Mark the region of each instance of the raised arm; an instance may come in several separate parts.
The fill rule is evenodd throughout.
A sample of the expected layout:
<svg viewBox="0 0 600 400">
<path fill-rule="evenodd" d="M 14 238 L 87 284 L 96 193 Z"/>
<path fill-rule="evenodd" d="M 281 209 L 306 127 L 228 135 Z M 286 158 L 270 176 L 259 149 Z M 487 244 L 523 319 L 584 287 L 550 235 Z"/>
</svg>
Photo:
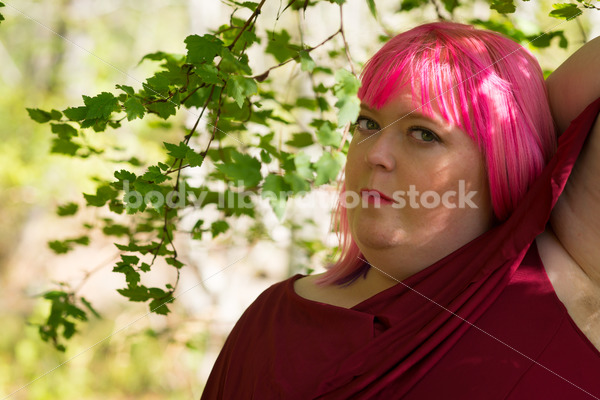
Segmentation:
<svg viewBox="0 0 600 400">
<path fill-rule="evenodd" d="M 564 304 L 573 320 L 596 348 L 600 350 L 600 123 L 597 119 L 568 180 L 564 191 L 560 197 L 551 215 L 549 228 L 537 240 L 541 258 L 558 297 Z M 589 104 L 600 96 L 600 38 L 596 38 L 586 44 L 562 64 L 547 80 L 550 104 L 554 118 L 560 133 L 564 132 L 572 120 L 578 116 Z"/>
<path fill-rule="evenodd" d="M 571 120 L 578 116 L 585 108 L 589 104 L 600 96 L 600 37 L 597 37 L 584 45 L 564 62 L 561 66 L 548 77 L 546 82 L 548 88 L 550 105 L 554 119 L 559 129 L 559 133 L 564 132 L 569 125 Z"/>
</svg>

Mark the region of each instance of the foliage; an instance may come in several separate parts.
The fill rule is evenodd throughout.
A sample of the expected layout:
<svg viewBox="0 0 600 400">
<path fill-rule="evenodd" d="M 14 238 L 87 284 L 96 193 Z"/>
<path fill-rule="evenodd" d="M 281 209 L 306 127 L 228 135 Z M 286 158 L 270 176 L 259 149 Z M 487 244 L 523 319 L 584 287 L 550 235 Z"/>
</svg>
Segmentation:
<svg viewBox="0 0 600 400">
<path fill-rule="evenodd" d="M 0 391 L 2 398 L 40 400 L 101 399 L 121 400 L 132 399 L 182 399 L 199 398 L 199 392 L 191 393 L 190 385 L 200 373 L 207 339 L 196 332 L 179 332 L 178 340 L 174 341 L 168 328 L 152 329 L 140 326 L 107 340 L 116 327 L 110 319 L 92 320 L 82 328 L 79 337 L 74 336 L 66 353 L 58 353 L 40 341 L 38 334 L 33 327 L 25 325 L 23 317 L 12 310 L 0 310 L 0 316 L 3 322 L 3 332 L 0 336 Z M 77 348 L 88 347 L 90 342 L 95 344 L 94 352 L 65 363 L 70 358 L 78 355 Z M 39 303 L 34 317 L 49 312 L 47 305 Z M 51 370 L 51 376 L 41 376 Z"/>
<path fill-rule="evenodd" d="M 323 185 L 335 183 L 344 163 L 350 125 L 358 116 L 359 102 L 356 96 L 360 83 L 354 71 L 342 24 L 333 34 L 316 45 L 310 46 L 288 29 L 258 29 L 264 1 L 257 2 L 229 0 L 232 12 L 228 23 L 209 33 L 191 35 L 184 39 L 186 54 L 175 54 L 158 51 L 144 56 L 140 62 L 157 64 L 157 71 L 138 88 L 117 84 L 114 91 L 82 96 L 82 103 L 62 110 L 27 109 L 31 118 L 41 124 L 48 124 L 53 135 L 51 153 L 74 158 L 97 157 L 120 165 L 111 180 L 97 179 L 96 192 L 84 194 L 84 208 L 73 202 L 58 206 L 58 216 L 67 217 L 89 208 L 103 211 L 97 223 L 84 225 L 85 235 L 52 241 L 48 245 L 57 254 L 68 252 L 76 245 L 88 245 L 90 231 L 96 229 L 114 238 L 121 255 L 112 271 L 123 276 L 124 287 L 117 291 L 130 301 L 147 303 L 151 312 L 164 315 L 169 313 L 184 265 L 180 259 L 174 240 L 176 234 L 187 234 L 194 239 L 215 238 L 230 231 L 237 219 L 257 217 L 260 199 L 267 199 L 277 217 L 284 220 L 287 201 Z M 164 158 L 141 166 L 140 157 L 123 157 L 126 152 L 117 145 L 107 148 L 96 147 L 90 137 L 139 119 L 145 121 L 179 121 L 182 111 L 194 117 L 193 124 L 180 124 L 180 140 L 164 142 Z M 40 336 L 60 350 L 66 350 L 62 342 L 74 336 L 78 322 L 86 321 L 89 313 L 97 315 L 93 307 L 75 291 L 66 287 L 43 294 L 51 304 L 49 316 L 39 327 Z M 532 47 L 549 47 L 557 37 L 559 47 L 567 47 L 568 41 L 563 31 L 533 34 L 520 31 L 506 15 L 515 12 L 514 0 L 490 0 L 490 8 L 498 13 L 488 20 L 472 19 L 473 24 L 498 31 Z M 269 74 L 288 64 L 296 64 L 303 78 L 311 82 L 312 93 L 291 99 L 283 95 Z M 402 0 L 399 13 L 407 13 L 431 3 L 440 19 L 452 19 L 458 7 L 472 7 L 472 0 L 443 0 L 440 8 L 436 0 Z M 160 287 L 147 287 L 142 279 L 161 260 L 176 272 L 177 279 Z M 556 4 L 549 16 L 571 20 L 592 4 L 580 1 L 576 4 Z M 199 216 L 190 232 L 182 232 L 182 216 L 190 209 L 217 211 L 220 217 L 210 223 L 204 214 Z M 263 71 L 252 71 L 250 54 L 270 56 L 274 66 Z M 303 13 L 320 2 L 291 0 L 281 12 Z M 328 43 L 338 43 L 343 51 L 330 51 L 326 62 L 314 57 L 315 50 Z M 372 17 L 379 18 L 375 0 L 365 0 Z M 329 0 L 342 13 L 345 0 Z M 306 252 L 316 252 L 314 242 L 304 242 Z M 249 17 L 242 19 L 237 16 L 245 12 Z M 202 183 L 192 177 L 204 176 Z M 301 122 L 309 116 L 309 124 Z"/>
</svg>

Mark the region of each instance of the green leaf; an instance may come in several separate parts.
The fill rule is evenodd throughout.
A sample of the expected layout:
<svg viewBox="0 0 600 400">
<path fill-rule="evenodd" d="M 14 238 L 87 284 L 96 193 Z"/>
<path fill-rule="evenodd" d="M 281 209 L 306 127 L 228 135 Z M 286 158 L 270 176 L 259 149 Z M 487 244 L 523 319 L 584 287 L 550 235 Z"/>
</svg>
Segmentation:
<svg viewBox="0 0 600 400">
<path fill-rule="evenodd" d="M 230 226 L 225 220 L 219 220 L 212 223 L 210 229 L 212 237 L 214 238 L 220 234 L 223 233 L 227 232 L 229 230 Z"/>
<path fill-rule="evenodd" d="M 226 89 L 226 93 L 235 100 L 236 104 L 241 108 L 244 103 L 245 98 L 254 94 L 258 93 L 258 88 L 256 83 L 254 79 L 241 76 L 237 75 L 233 75 L 228 79 Z"/>
<path fill-rule="evenodd" d="M 165 61 L 162 65 L 174 64 L 178 64 L 183 61 L 184 57 L 183 55 L 176 54 L 159 51 L 153 53 L 147 54 L 141 59 L 139 63 L 141 63 L 145 60 L 158 61 Z"/>
<path fill-rule="evenodd" d="M 139 269 L 143 272 L 149 272 L 151 270 L 151 266 L 148 264 L 144 262 L 139 266 Z"/>
<path fill-rule="evenodd" d="M 298 133 L 294 134 L 291 140 L 285 142 L 287 145 L 298 148 L 305 147 L 313 144 L 314 142 L 312 134 L 305 132 L 300 132 L 302 133 Z"/>
<path fill-rule="evenodd" d="M 166 260 L 167 264 L 171 265 L 178 269 L 182 268 L 184 265 L 185 264 L 181 262 L 175 258 L 171 257 L 170 258 L 166 258 Z"/>
<path fill-rule="evenodd" d="M 135 265 L 136 264 L 139 262 L 139 257 L 135 256 L 125 255 L 121 255 L 121 259 L 124 263 L 129 264 Z"/>
<path fill-rule="evenodd" d="M 64 115 L 69 119 L 73 121 L 81 121 L 85 119 L 88 112 L 88 108 L 85 106 L 81 106 L 79 107 L 71 108 L 67 108 L 67 109 L 63 111 Z"/>
<path fill-rule="evenodd" d="M 167 315 L 170 311 L 167 306 L 168 303 L 172 302 L 173 298 L 171 296 L 170 298 L 164 299 L 156 299 L 151 302 L 149 306 L 151 312 L 162 315 Z"/>
<path fill-rule="evenodd" d="M 212 35 L 207 34 L 202 36 L 196 35 L 190 35 L 183 41 L 186 43 L 187 53 L 187 62 L 195 64 L 210 63 L 216 56 L 220 55 L 223 47 L 223 42 L 219 39 Z"/>
<path fill-rule="evenodd" d="M 221 64 L 221 71 L 227 73 L 251 75 L 252 71 L 248 64 L 249 60 L 247 55 L 245 53 L 240 56 L 233 53 L 227 48 L 224 47 L 221 52 L 222 61 Z"/>
<path fill-rule="evenodd" d="M 508 14 L 513 13 L 516 11 L 516 7 L 513 1 L 514 0 L 492 0 L 490 7 L 490 9 L 493 9 L 497 11 L 502 14 Z"/>
<path fill-rule="evenodd" d="M 71 202 L 66 204 L 58 206 L 56 211 L 57 215 L 63 217 L 63 216 L 67 216 L 74 215 L 78 210 L 78 204 Z"/>
<path fill-rule="evenodd" d="M 164 145 L 168 152 L 168 155 L 174 158 L 180 159 L 184 159 L 187 155 L 190 150 L 193 151 L 185 142 L 181 142 L 177 145 L 171 143 L 165 142 L 163 142 Z"/>
<path fill-rule="evenodd" d="M 262 188 L 261 197 L 268 199 L 271 206 L 277 217 L 281 220 L 283 217 L 285 212 L 286 202 L 291 188 L 287 183 L 282 176 L 278 175 L 270 174 L 266 178 Z"/>
<path fill-rule="evenodd" d="M 62 113 L 59 111 L 55 109 L 54 109 L 50 111 L 51 117 L 52 120 L 56 120 L 58 121 L 62 119 Z"/>
<path fill-rule="evenodd" d="M 241 7 L 247 8 L 251 10 L 252 11 L 254 11 L 258 5 L 258 3 L 254 2 L 246 1 L 242 2 L 234 1 L 236 0 L 231 0 L 231 3 Z"/>
<path fill-rule="evenodd" d="M 65 241 L 56 240 L 48 242 L 49 249 L 50 248 L 54 253 L 59 254 L 64 254 L 72 250 L 72 245 L 70 242 L 66 241 Z"/>
<path fill-rule="evenodd" d="M 125 85 L 121 85 L 117 84 L 116 87 L 116 88 L 120 89 L 128 95 L 128 96 L 132 97 L 136 94 L 135 93 L 134 89 L 130 86 Z"/>
<path fill-rule="evenodd" d="M 117 289 L 117 292 L 126 297 L 131 301 L 136 302 L 144 302 L 150 299 L 150 294 L 149 296 L 148 289 L 144 286 L 137 286 L 133 287 L 129 287 L 124 289 Z"/>
<path fill-rule="evenodd" d="M 576 4 L 568 3 L 558 3 L 551 6 L 555 9 L 549 13 L 549 16 L 559 19 L 569 20 L 582 14 L 582 12 Z"/>
<path fill-rule="evenodd" d="M 101 319 L 101 316 L 95 309 L 88 300 L 83 297 L 80 298 L 80 299 L 84 306 L 97 318 Z"/>
<path fill-rule="evenodd" d="M 442 1 L 444 4 L 445 9 L 449 12 L 452 13 L 456 7 L 457 8 L 460 5 L 459 0 L 442 0 Z"/>
<path fill-rule="evenodd" d="M 123 225 L 117 224 L 112 224 L 102 227 L 102 231 L 105 235 L 110 236 L 122 237 L 130 234 L 130 231 L 128 227 Z"/>
<path fill-rule="evenodd" d="M 220 77 L 217 69 L 214 65 L 206 64 L 201 64 L 196 67 L 196 74 L 201 82 L 210 85 L 214 84 L 220 86 L 222 86 L 224 82 Z"/>
<path fill-rule="evenodd" d="M 267 151 L 263 149 L 262 151 L 261 149 L 260 155 L 261 161 L 266 164 L 272 162 L 272 158 L 270 153 Z"/>
<path fill-rule="evenodd" d="M 147 105 L 147 111 L 157 114 L 161 118 L 167 120 L 171 115 L 175 115 L 177 108 L 175 103 L 171 100 L 161 100 Z"/>
<path fill-rule="evenodd" d="M 301 50 L 298 46 L 291 45 L 289 42 L 291 37 L 285 29 L 280 32 L 268 31 L 269 40 L 265 51 L 270 54 L 274 56 L 277 61 L 281 63 L 286 60 L 296 56 L 298 51 Z"/>
<path fill-rule="evenodd" d="M 81 236 L 81 237 L 70 239 L 69 240 L 70 242 L 86 246 L 89 245 L 90 241 L 89 237 L 87 236 Z"/>
<path fill-rule="evenodd" d="M 320 185 L 328 183 L 334 181 L 337 177 L 343 165 L 345 158 L 343 154 L 338 152 L 333 155 L 329 153 L 324 153 L 320 158 L 315 164 L 317 175 L 315 182 L 316 185 Z"/>
<path fill-rule="evenodd" d="M 377 14 L 375 2 L 374 0 L 367 0 L 367 3 L 370 11 L 374 18 L 377 18 Z"/>
<path fill-rule="evenodd" d="M 298 153 L 294 155 L 294 164 L 296 169 L 296 173 L 301 177 L 307 180 L 311 180 L 314 178 L 313 173 L 313 169 L 310 160 L 310 156 L 305 153 Z"/>
<path fill-rule="evenodd" d="M 272 144 L 275 134 L 274 132 L 270 132 L 270 133 L 260 136 L 260 142 L 258 146 L 260 148 L 272 155 L 277 156 L 279 155 L 279 152 Z"/>
<path fill-rule="evenodd" d="M 73 323 L 65 319 L 61 321 L 64 328 L 63 332 L 63 336 L 66 340 L 72 337 L 76 331 L 75 326 Z"/>
<path fill-rule="evenodd" d="M 348 123 L 354 122 L 358 116 L 360 109 L 360 101 L 357 96 L 358 89 L 360 88 L 361 83 L 352 73 L 344 69 L 340 69 L 335 73 L 336 84 L 334 87 L 334 94 L 338 99 L 335 105 L 338 109 L 338 126 L 344 126 Z"/>
<path fill-rule="evenodd" d="M 310 184 L 308 180 L 300 176 L 297 172 L 293 171 L 286 171 L 284 178 L 285 182 L 289 185 L 294 194 L 309 192 L 310 188 Z"/>
<path fill-rule="evenodd" d="M 71 141 L 66 139 L 54 138 L 52 142 L 51 153 L 63 154 L 71 156 L 75 155 L 77 151 L 81 146 Z"/>
<path fill-rule="evenodd" d="M 186 152 L 185 159 L 190 166 L 191 167 L 198 167 L 202 166 L 205 157 L 202 154 L 198 153 L 192 149 L 190 149 Z"/>
<path fill-rule="evenodd" d="M 43 297 L 46 299 L 50 300 L 63 298 L 67 298 L 68 296 L 67 292 L 54 290 L 55 291 L 51 291 L 44 293 Z"/>
<path fill-rule="evenodd" d="M 262 176 L 260 171 L 261 163 L 254 157 L 234 151 L 232 153 L 233 162 L 227 163 L 217 164 L 216 167 L 219 171 L 226 175 L 228 179 L 234 183 L 237 186 L 241 184 L 246 187 L 256 187 L 262 179 Z"/>
<path fill-rule="evenodd" d="M 317 99 L 314 98 L 300 97 L 296 99 L 296 106 L 308 109 L 312 111 L 316 110 L 318 106 Z"/>
<path fill-rule="evenodd" d="M 140 282 L 140 274 L 134 269 L 132 265 L 124 262 L 118 262 L 116 266 L 114 267 L 112 271 L 117 273 L 121 273 L 125 275 L 125 278 L 129 288 L 134 287 Z"/>
<path fill-rule="evenodd" d="M 399 11 L 409 11 L 416 8 L 420 7 L 428 3 L 430 1 L 426 0 L 402 0 Z"/>
<path fill-rule="evenodd" d="M 127 119 L 130 121 L 134 119 L 138 118 L 142 119 L 145 113 L 145 109 L 140 100 L 135 97 L 131 97 L 123 104 L 126 110 L 127 115 Z"/>
<path fill-rule="evenodd" d="M 113 112 L 119 110 L 118 105 L 118 99 L 111 93 L 106 92 L 102 92 L 102 93 L 94 97 L 83 96 L 84 102 L 87 108 L 87 113 L 84 119 L 99 119 L 108 120 Z"/>
<path fill-rule="evenodd" d="M 82 236 L 80 237 L 63 240 L 57 240 L 49 241 L 48 244 L 49 248 L 57 254 L 64 254 L 72 250 L 73 244 L 88 245 L 89 243 L 89 238 L 86 236 Z"/>
<path fill-rule="evenodd" d="M 307 51 L 303 50 L 299 52 L 301 67 L 303 71 L 311 72 L 315 69 L 316 64 Z"/>
<path fill-rule="evenodd" d="M 52 114 L 49 112 L 39 109 L 26 108 L 27 111 L 30 117 L 30 118 L 39 123 L 45 123 L 51 120 L 52 120 Z"/>
<path fill-rule="evenodd" d="M 52 123 L 51 126 L 51 130 L 52 132 L 57 134 L 60 139 L 63 139 L 68 140 L 73 137 L 75 137 L 78 135 L 78 131 L 74 128 L 68 124 L 58 124 Z"/>
<path fill-rule="evenodd" d="M 72 304 L 67 303 L 66 305 L 65 303 L 65 314 L 72 317 L 82 321 L 86 321 L 87 320 L 87 316 L 85 312 L 86 311 L 84 311 L 78 307 Z"/>
<path fill-rule="evenodd" d="M 144 89 L 150 92 L 150 93 L 159 95 L 161 97 L 160 95 L 165 95 L 168 93 L 171 82 L 166 71 L 159 71 L 153 76 L 147 79 L 145 84 L 143 85 Z"/>
<path fill-rule="evenodd" d="M 124 181 L 133 182 L 136 180 L 136 175 L 132 172 L 128 171 L 124 169 L 120 169 L 122 170 L 114 172 L 114 177 L 120 181 Z"/>
<path fill-rule="evenodd" d="M 335 125 L 327 121 L 323 121 L 318 129 L 316 134 L 319 142 L 321 144 L 324 146 L 330 146 L 337 147 L 340 145 L 342 137 L 340 133 L 336 129 Z"/>
<path fill-rule="evenodd" d="M 497 20 L 487 20 L 475 19 L 468 22 L 475 24 L 487 29 L 495 31 L 503 34 L 507 36 L 524 45 L 535 37 L 528 38 L 526 34 L 520 30 L 516 28 L 512 22 L 508 19 Z"/>
<path fill-rule="evenodd" d="M 89 194 L 83 194 L 85 199 L 86 199 L 87 205 L 97 207 L 101 207 L 105 205 L 109 200 L 115 199 L 118 194 L 118 192 L 108 185 L 103 185 L 98 188 L 95 195 Z"/>
</svg>

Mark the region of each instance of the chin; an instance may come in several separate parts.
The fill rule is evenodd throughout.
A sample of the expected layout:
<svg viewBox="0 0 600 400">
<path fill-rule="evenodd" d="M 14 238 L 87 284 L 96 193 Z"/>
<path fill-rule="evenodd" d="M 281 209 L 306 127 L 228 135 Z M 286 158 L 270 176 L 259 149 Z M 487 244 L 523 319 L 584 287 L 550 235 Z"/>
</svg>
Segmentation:
<svg viewBox="0 0 600 400">
<path fill-rule="evenodd" d="M 406 238 L 404 233 L 396 231 L 390 232 L 380 229 L 361 229 L 356 233 L 352 233 L 359 248 L 364 254 L 363 248 L 365 249 L 380 250 L 397 247 L 403 244 L 406 244 Z"/>
</svg>

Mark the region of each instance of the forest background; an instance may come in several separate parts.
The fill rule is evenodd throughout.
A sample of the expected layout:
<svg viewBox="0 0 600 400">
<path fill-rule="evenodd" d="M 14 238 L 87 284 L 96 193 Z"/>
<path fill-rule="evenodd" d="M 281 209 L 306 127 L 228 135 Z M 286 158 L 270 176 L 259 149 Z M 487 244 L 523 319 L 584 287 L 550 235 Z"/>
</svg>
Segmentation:
<svg viewBox="0 0 600 400">
<path fill-rule="evenodd" d="M 421 23 L 447 19 L 495 29 L 525 44 L 538 58 L 547 74 L 583 43 L 600 34 L 598 1 L 555 5 L 548 1 L 364 0 L 234 2 L 213 0 L 25 1 L 0 3 L 0 152 L 0 322 L 0 399 L 197 399 L 223 341 L 241 313 L 259 293 L 273 283 L 295 274 L 322 270 L 338 245 L 328 226 L 356 109 L 357 75 L 365 61 L 391 36 Z M 186 206 L 158 204 L 151 192 L 165 195 L 173 191 L 186 194 Z M 148 196 L 139 205 L 126 197 L 128 188 Z"/>
</svg>

